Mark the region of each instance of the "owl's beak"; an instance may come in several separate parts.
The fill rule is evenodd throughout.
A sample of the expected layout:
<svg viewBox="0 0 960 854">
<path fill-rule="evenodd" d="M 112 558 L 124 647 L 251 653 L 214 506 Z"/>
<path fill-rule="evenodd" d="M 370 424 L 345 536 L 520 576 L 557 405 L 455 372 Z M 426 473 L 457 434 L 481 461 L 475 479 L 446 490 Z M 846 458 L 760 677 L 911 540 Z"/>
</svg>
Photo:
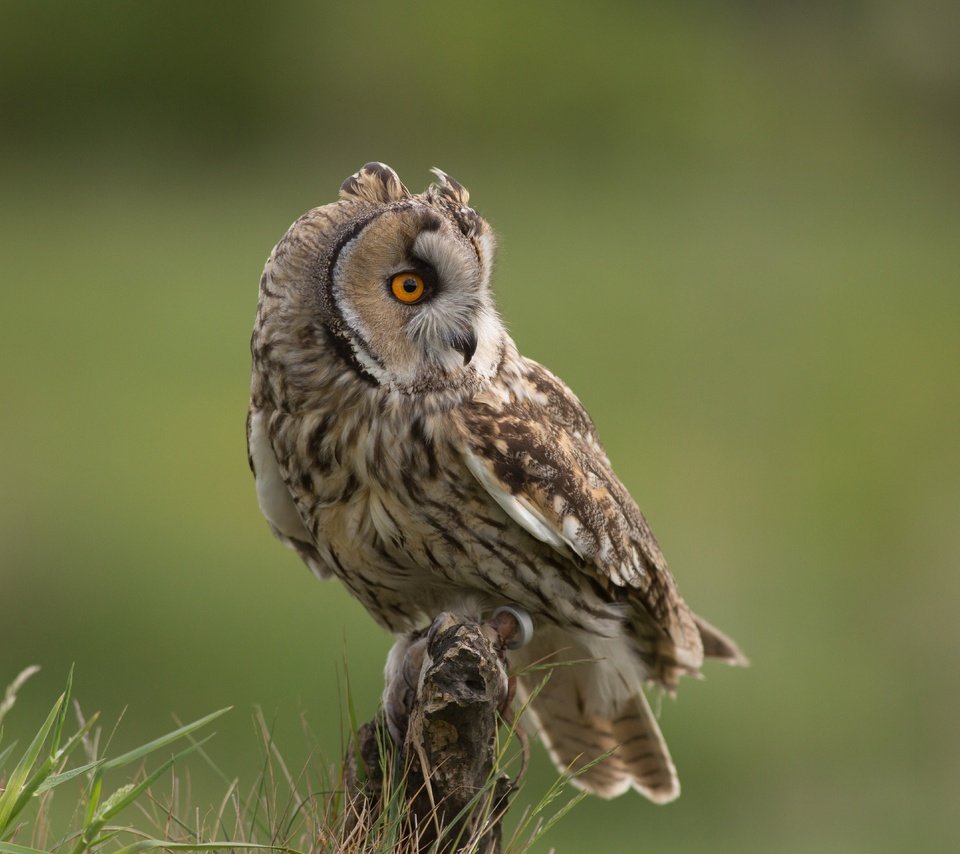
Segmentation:
<svg viewBox="0 0 960 854">
<path fill-rule="evenodd" d="M 477 348 L 477 337 L 473 328 L 465 331 L 459 331 L 453 334 L 450 338 L 450 345 L 457 351 L 463 355 L 463 363 L 465 367 L 471 360 Z"/>
</svg>

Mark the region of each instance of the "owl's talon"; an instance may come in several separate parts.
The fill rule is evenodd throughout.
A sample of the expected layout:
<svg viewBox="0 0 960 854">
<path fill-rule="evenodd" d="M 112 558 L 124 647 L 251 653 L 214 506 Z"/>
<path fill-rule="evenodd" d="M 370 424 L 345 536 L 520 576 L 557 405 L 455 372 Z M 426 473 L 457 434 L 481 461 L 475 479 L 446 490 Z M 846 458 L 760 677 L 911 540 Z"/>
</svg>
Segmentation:
<svg viewBox="0 0 960 854">
<path fill-rule="evenodd" d="M 514 605 L 506 605 L 496 609 L 489 620 L 505 643 L 507 649 L 513 650 L 520 649 L 532 640 L 533 634 L 533 624 L 532 619 L 527 611 Z"/>
<path fill-rule="evenodd" d="M 514 674 L 508 677 L 504 696 L 499 705 L 498 711 L 505 724 L 512 726 L 514 722 L 514 715 L 513 702 L 516 695 L 517 679 Z"/>
</svg>

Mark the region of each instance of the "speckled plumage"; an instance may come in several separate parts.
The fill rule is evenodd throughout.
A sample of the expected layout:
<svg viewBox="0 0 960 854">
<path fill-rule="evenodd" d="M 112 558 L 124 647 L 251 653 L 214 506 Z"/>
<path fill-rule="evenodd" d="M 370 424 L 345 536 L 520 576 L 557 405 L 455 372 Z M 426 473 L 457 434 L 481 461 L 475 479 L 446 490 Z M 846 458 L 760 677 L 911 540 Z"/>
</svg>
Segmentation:
<svg viewBox="0 0 960 854">
<path fill-rule="evenodd" d="M 705 654 L 733 663 L 744 662 L 734 643 L 687 609 L 643 515 L 610 466 L 591 420 L 571 391 L 545 368 L 519 354 L 496 314 L 489 288 L 494 245 L 489 225 L 470 207 L 467 190 L 444 173 L 423 194 L 412 195 L 389 167 L 374 162 L 343 182 L 340 201 L 304 213 L 278 243 L 265 266 L 252 345 L 253 370 L 248 440 L 260 506 L 277 536 L 296 551 L 319 577 L 337 576 L 380 624 L 395 634 L 415 629 L 444 609 L 479 617 L 506 603 L 517 603 L 535 618 L 534 641 L 510 656 L 517 669 L 540 660 L 581 662 L 557 668 L 530 708 L 535 725 L 559 767 L 584 765 L 610 749 L 614 753 L 576 779 L 578 784 L 607 798 L 634 787 L 658 803 L 679 793 L 675 770 L 641 687 L 645 680 L 672 692 L 681 674 L 698 672 Z M 413 270 L 429 285 L 421 302 L 407 305 L 390 294 L 391 277 Z M 534 690 L 543 673 L 520 675 L 520 694 Z"/>
</svg>

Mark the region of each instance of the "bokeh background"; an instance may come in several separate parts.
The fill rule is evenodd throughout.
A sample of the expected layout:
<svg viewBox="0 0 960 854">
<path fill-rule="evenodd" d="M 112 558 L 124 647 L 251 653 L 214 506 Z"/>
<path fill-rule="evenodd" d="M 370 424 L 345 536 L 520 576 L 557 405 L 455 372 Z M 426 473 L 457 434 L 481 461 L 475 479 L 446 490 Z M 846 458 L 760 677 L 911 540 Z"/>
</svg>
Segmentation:
<svg viewBox="0 0 960 854">
<path fill-rule="evenodd" d="M 935 0 L 828 3 L 365 3 L 25 2 L 0 2 L 0 383 L 0 684 L 32 662 L 43 666 L 6 721 L 6 741 L 34 731 L 75 661 L 79 699 L 111 723 L 127 708 L 114 745 L 131 746 L 220 706 L 235 705 L 208 750 L 228 774 L 251 780 L 261 758 L 250 710 L 261 704 L 291 765 L 304 755 L 302 716 L 332 761 L 341 751 L 344 660 L 360 715 L 373 714 L 389 640 L 335 583 L 321 584 L 271 538 L 256 505 L 243 442 L 250 333 L 261 266 L 273 244 L 301 211 L 334 198 L 341 179 L 372 158 L 388 162 L 417 190 L 436 164 L 460 179 L 501 236 L 496 294 L 519 346 L 565 378 L 594 415 L 614 464 L 648 515 L 689 602 L 740 641 L 754 662 L 747 672 L 714 667 L 663 705 L 661 721 L 683 778 L 684 797 L 662 809 L 634 797 L 584 803 L 544 840 L 561 851 L 884 852 L 957 850 L 960 783 L 960 632 L 957 627 L 960 536 L 960 6 Z M 540 750 L 519 806 L 536 799 L 554 775 Z M 191 771 L 198 803 L 218 802 L 225 787 L 199 767 Z"/>
</svg>

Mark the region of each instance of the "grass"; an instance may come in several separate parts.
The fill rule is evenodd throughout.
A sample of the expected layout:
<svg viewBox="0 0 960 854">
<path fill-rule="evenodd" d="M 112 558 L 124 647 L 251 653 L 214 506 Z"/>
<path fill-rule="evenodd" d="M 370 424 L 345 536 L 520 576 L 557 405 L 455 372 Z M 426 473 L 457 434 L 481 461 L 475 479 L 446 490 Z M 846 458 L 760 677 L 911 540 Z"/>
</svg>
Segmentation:
<svg viewBox="0 0 960 854">
<path fill-rule="evenodd" d="M 391 746 L 381 741 L 382 810 L 365 798 L 348 797 L 350 769 L 342 762 L 331 764 L 319 761 L 315 741 L 305 728 L 310 745 L 298 768 L 291 765 L 274 742 L 272 728 L 259 710 L 255 717 L 263 757 L 259 773 L 248 788 L 223 774 L 207 750 L 210 725 L 231 710 L 225 707 L 130 750 L 112 757 L 109 748 L 120 721 L 106 738 L 97 713 L 87 718 L 72 698 L 73 674 L 27 746 L 19 754 L 17 742 L 4 743 L 3 721 L 24 685 L 39 668 L 25 669 L 8 687 L 0 703 L 0 854 L 82 854 L 99 851 L 127 854 L 155 849 L 192 851 L 254 849 L 306 854 L 317 852 L 375 852 L 418 850 L 418 831 L 407 819 L 404 773 Z M 484 834 L 501 818 L 490 810 L 497 779 L 521 759 L 517 746 L 517 718 L 502 731 L 490 780 L 465 809 L 472 820 L 448 825 L 474 828 L 468 838 L 450 839 L 445 830 L 428 850 L 435 851 L 448 844 L 460 851 L 477 851 Z M 525 808 L 502 847 L 509 854 L 527 851 L 585 795 L 581 792 L 555 807 L 571 777 L 563 773 L 533 806 Z M 188 767 L 199 759 L 221 777 L 225 788 L 220 802 L 205 807 L 191 801 Z M 356 734 L 356 716 L 348 697 L 351 733 Z M 70 815 L 65 827 L 59 827 L 55 815 Z M 119 785 L 114 779 L 121 770 L 125 776 Z"/>
</svg>

